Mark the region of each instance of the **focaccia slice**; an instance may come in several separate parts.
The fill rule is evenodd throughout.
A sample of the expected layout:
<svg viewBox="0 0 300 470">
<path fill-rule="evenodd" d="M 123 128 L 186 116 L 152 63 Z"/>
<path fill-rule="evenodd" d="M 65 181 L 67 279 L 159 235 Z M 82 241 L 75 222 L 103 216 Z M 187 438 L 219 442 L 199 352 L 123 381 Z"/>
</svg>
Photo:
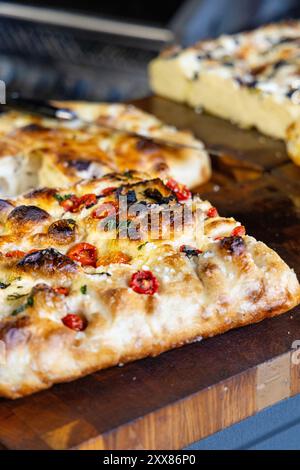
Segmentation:
<svg viewBox="0 0 300 470">
<path fill-rule="evenodd" d="M 80 182 L 68 189 L 39 189 L 14 199 L 1 199 L 0 207 L 0 396 L 15 398 L 49 387 L 55 383 L 72 380 L 97 370 L 148 356 L 154 356 L 171 348 L 283 313 L 297 304 L 300 298 L 299 285 L 295 274 L 276 253 L 264 244 L 245 234 L 245 229 L 235 219 L 221 217 L 208 201 L 203 201 L 175 182 L 145 178 L 142 174 L 112 174 L 96 180 Z M 125 200 L 129 214 L 125 221 L 121 217 L 121 206 Z"/>
<path fill-rule="evenodd" d="M 300 37 L 300 21 L 295 21 L 267 25 L 250 32 L 222 36 L 214 40 L 203 41 L 185 49 L 174 48 L 164 52 L 150 63 L 149 72 L 152 89 L 158 94 L 180 102 L 186 102 L 194 107 L 202 107 L 213 114 L 232 121 L 243 127 L 254 126 L 265 134 L 279 138 L 285 138 L 286 129 L 294 120 L 300 117 L 299 71 L 300 63 L 299 49 Z"/>
<path fill-rule="evenodd" d="M 71 103 L 60 103 L 60 106 L 73 108 L 81 118 L 97 125 L 85 126 L 77 122 L 71 123 L 67 126 L 57 121 L 15 112 L 3 114 L 0 118 L 0 194 L 12 196 L 34 187 L 45 186 L 66 186 L 86 178 L 96 178 L 113 171 L 142 170 L 154 176 L 166 177 L 168 175 L 190 187 L 194 187 L 208 180 L 211 174 L 209 157 L 201 142 L 196 140 L 189 132 L 180 131 L 164 124 L 152 115 L 143 112 L 132 106 L 119 104 L 105 104 Z M 170 145 L 151 141 L 156 137 L 170 142 Z M 130 134 L 130 132 L 140 133 L 142 137 Z M 115 128 L 125 130 L 119 132 Z"/>
<path fill-rule="evenodd" d="M 300 166 L 300 122 L 299 120 L 295 122 L 287 129 L 286 140 L 286 145 L 288 154 L 294 162 L 295 164 Z"/>
</svg>

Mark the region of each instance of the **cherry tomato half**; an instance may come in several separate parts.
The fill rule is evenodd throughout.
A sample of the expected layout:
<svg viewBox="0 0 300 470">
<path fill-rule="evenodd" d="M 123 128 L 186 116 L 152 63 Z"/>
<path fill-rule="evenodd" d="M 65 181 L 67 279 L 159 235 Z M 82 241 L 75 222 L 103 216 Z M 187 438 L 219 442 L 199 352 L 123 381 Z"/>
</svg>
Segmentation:
<svg viewBox="0 0 300 470">
<path fill-rule="evenodd" d="M 174 192 L 176 196 L 178 201 L 184 201 L 190 199 L 192 194 L 191 193 L 189 189 L 184 185 L 179 183 L 173 179 L 169 179 L 166 184 L 166 186 Z"/>
<path fill-rule="evenodd" d="M 19 258 L 24 257 L 26 253 L 24 251 L 18 250 L 13 250 L 8 252 L 4 255 L 8 258 Z"/>
<path fill-rule="evenodd" d="M 84 266 L 91 266 L 96 267 L 97 257 L 97 251 L 96 247 L 88 243 L 78 243 L 68 250 L 67 255 L 68 257 Z"/>
<path fill-rule="evenodd" d="M 208 216 L 206 217 L 213 218 L 218 216 L 218 212 L 216 208 L 215 207 L 211 207 L 207 212 L 206 214 Z"/>
<path fill-rule="evenodd" d="M 83 318 L 80 316 L 76 314 L 67 314 L 66 316 L 62 318 L 62 323 L 67 327 L 75 331 L 82 331 L 86 329 L 87 325 L 87 321 Z"/>
<path fill-rule="evenodd" d="M 84 208 L 89 208 L 96 204 L 97 202 L 97 198 L 95 194 L 87 194 L 80 197 L 78 197 L 74 195 L 69 198 L 64 200 L 60 204 L 65 210 L 67 212 L 75 213 L 80 211 Z"/>
<path fill-rule="evenodd" d="M 137 272 L 132 275 L 130 283 L 130 287 L 137 293 L 141 294 L 152 295 L 156 293 L 159 287 L 159 283 L 157 279 L 152 273 L 151 271 L 146 271 L 142 270 Z"/>
<path fill-rule="evenodd" d="M 244 226 L 240 225 L 242 226 L 238 226 L 233 229 L 231 233 L 231 236 L 244 236 L 246 234 L 246 230 Z"/>
<path fill-rule="evenodd" d="M 61 286 L 54 288 L 53 291 L 58 294 L 66 296 L 69 294 L 69 289 L 65 287 Z"/>
</svg>

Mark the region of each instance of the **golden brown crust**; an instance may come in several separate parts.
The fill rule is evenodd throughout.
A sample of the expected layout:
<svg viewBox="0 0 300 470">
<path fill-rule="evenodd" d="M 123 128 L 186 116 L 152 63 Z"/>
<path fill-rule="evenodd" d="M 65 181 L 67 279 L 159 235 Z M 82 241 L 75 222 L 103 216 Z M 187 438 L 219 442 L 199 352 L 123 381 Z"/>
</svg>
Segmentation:
<svg viewBox="0 0 300 470">
<path fill-rule="evenodd" d="M 82 103 L 57 103 L 61 106 L 67 106 L 76 110 L 81 117 L 92 123 L 91 127 L 72 123 L 67 127 L 56 121 L 14 112 L 6 113 L 0 117 L 0 157 L 5 158 L 9 157 L 14 158 L 18 166 L 12 169 L 16 178 L 26 178 L 26 169 L 23 169 L 22 174 L 18 176 L 18 167 L 22 166 L 22 158 L 31 167 L 33 162 L 37 166 L 35 186 L 62 186 L 73 184 L 82 179 L 87 178 L 99 177 L 109 172 L 116 171 L 141 170 L 156 176 L 164 177 L 168 175 L 191 187 L 196 186 L 208 180 L 211 172 L 209 158 L 201 142 L 197 141 L 189 132 L 180 131 L 164 124 L 156 118 L 132 106 Z M 156 137 L 182 146 L 177 148 L 159 143 L 154 143 L 151 139 Z M 139 137 L 129 133 L 138 131 L 143 137 Z M 123 133 L 115 130 L 114 128 L 126 129 Z M 0 193 L 5 193 L 0 184 Z M 98 127 L 104 124 L 109 127 Z M 29 180 L 28 187 L 33 183 Z M 7 178 L 11 177 L 9 172 Z"/>
<path fill-rule="evenodd" d="M 166 337 L 161 343 L 152 344 L 146 341 L 144 346 L 140 344 L 138 349 L 134 348 L 129 352 L 121 356 L 117 357 L 113 349 L 106 348 L 101 351 L 103 355 L 101 365 L 98 361 L 96 365 L 86 367 L 68 376 L 66 374 L 62 377 L 51 381 L 47 375 L 38 377 L 40 380 L 34 385 L 26 383 L 21 384 L 16 392 L 0 384 L 0 396 L 12 399 L 16 399 L 48 388 L 55 384 L 65 382 L 69 382 L 97 371 L 122 364 L 130 362 L 150 356 L 155 357 L 165 352 L 208 337 L 212 337 L 232 329 L 245 326 L 259 322 L 267 318 L 271 318 L 281 314 L 291 308 L 291 304 L 267 311 L 261 311 L 254 314 L 250 314 L 229 324 L 221 323 L 208 333 L 204 332 L 200 336 L 198 328 L 188 332 L 183 330 L 175 336 Z M 23 340 L 30 335 L 24 332 L 20 335 Z"/>
<path fill-rule="evenodd" d="M 117 226 L 104 227 L 92 214 L 109 202 L 115 204 L 120 193 L 132 205 L 137 201 L 146 209 L 144 213 L 130 214 L 131 220 L 149 220 L 149 211 L 161 209 L 170 213 L 183 207 L 174 193 L 158 179 L 148 179 L 137 173 L 107 175 L 102 179 L 80 182 L 68 190 L 39 190 L 1 204 L 4 208 L 2 229 L 0 236 L 0 339 L 6 356 L 0 359 L 0 396 L 15 398 L 49 387 L 55 383 L 71 380 L 101 369 L 150 355 L 154 356 L 173 347 L 277 315 L 295 306 L 300 300 L 299 284 L 295 275 L 275 252 L 251 237 L 233 235 L 232 231 L 240 226 L 237 221 L 216 216 L 209 217 L 210 204 L 197 198 L 187 204 L 193 212 L 183 232 L 176 231 L 173 226 L 176 217 L 171 218 L 171 232 L 166 238 L 162 235 L 167 223 L 159 221 L 148 239 L 142 229 L 139 237 L 128 230 L 127 238 L 120 237 L 120 219 Z M 131 284 L 133 274 L 140 271 L 151 271 L 158 283 L 155 295 L 136 293 Z M 92 244 L 98 252 L 93 266 L 84 266 L 70 258 L 70 249 L 82 242 Z M 71 212 L 64 202 L 87 195 L 98 195 L 92 204 Z M 73 330 L 61 320 L 73 313 L 86 324 L 86 328 L 81 331 Z M 202 214 L 203 230 L 196 225 L 198 214 Z M 116 229 L 118 237 L 106 237 Z M 17 219 L 17 231 L 11 219 Z"/>
</svg>

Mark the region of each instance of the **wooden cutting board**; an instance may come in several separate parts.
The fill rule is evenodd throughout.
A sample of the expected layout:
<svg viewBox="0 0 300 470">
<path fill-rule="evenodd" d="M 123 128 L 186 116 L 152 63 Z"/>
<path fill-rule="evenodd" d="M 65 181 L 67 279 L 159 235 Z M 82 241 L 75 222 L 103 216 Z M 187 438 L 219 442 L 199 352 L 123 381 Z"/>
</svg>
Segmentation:
<svg viewBox="0 0 300 470">
<path fill-rule="evenodd" d="M 300 368 L 297 354 L 292 348 L 293 342 L 300 339 L 300 307 L 293 311 L 276 318 L 168 352 L 156 358 L 150 358 L 97 373 L 71 383 L 58 385 L 47 391 L 16 401 L 0 400 L 0 449 L 178 449 L 241 420 L 276 402 L 300 392 Z M 140 106 L 179 127 L 191 129 L 208 144 L 224 151 L 224 156 L 213 160 L 215 169 L 212 181 L 199 188 L 204 197 L 209 199 L 223 215 L 232 215 L 246 225 L 248 232 L 271 246 L 300 274 L 300 170 L 290 162 L 285 152 L 283 143 L 262 136 L 256 132 L 240 130 L 229 123 L 205 114 L 197 114 L 189 108 L 154 97 L 139 102 Z"/>
</svg>

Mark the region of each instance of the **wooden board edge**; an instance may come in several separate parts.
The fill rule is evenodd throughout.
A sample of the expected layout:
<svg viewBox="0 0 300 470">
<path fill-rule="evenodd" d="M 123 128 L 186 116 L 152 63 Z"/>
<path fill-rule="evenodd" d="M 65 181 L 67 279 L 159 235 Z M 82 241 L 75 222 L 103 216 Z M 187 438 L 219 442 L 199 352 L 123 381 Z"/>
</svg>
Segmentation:
<svg viewBox="0 0 300 470">
<path fill-rule="evenodd" d="M 255 388 L 256 376 L 255 369 L 252 369 L 209 388 L 203 390 L 164 408 L 160 409 L 134 421 L 111 431 L 101 436 L 92 439 L 75 447 L 77 449 L 111 450 L 138 449 L 165 449 L 172 450 L 179 449 L 220 430 L 255 413 L 256 402 L 255 397 Z"/>
<path fill-rule="evenodd" d="M 263 409 L 300 392 L 300 365 L 292 362 L 293 350 L 279 356 L 218 384 L 201 391 L 161 409 L 95 438 L 76 446 L 75 449 L 112 450 L 137 449 L 158 450 L 164 449 L 173 450 L 180 449 L 196 441 L 204 438 L 255 414 Z M 300 364 L 300 349 L 298 355 Z"/>
<path fill-rule="evenodd" d="M 55 445 L 51 444 L 50 448 L 108 450 L 142 449 L 155 450 L 166 449 L 171 450 L 180 449 L 196 441 L 204 438 L 255 414 L 263 409 L 300 392 L 300 345 L 297 341 L 297 345 L 291 345 L 292 350 L 280 355 L 217 384 L 190 395 L 169 405 L 100 435 L 96 435 L 84 440 L 74 447 L 70 444 L 72 433 L 66 432 L 66 438 Z M 4 450 L 3 444 L 0 443 L 0 450 Z"/>
</svg>

